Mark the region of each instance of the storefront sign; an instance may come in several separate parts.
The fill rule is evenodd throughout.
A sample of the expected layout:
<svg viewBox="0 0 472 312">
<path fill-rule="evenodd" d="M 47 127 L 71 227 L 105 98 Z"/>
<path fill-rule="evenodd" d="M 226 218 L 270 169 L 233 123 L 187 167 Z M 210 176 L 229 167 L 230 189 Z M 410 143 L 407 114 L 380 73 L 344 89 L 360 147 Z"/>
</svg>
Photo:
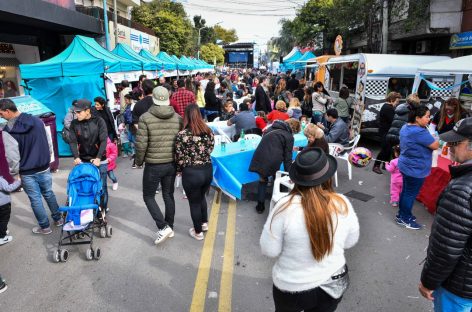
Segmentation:
<svg viewBox="0 0 472 312">
<path fill-rule="evenodd" d="M 150 42 L 149 35 L 145 33 L 132 29 L 131 30 L 130 38 L 131 40 L 131 47 L 137 52 L 138 52 L 142 49 L 144 49 L 149 50 L 149 46 Z"/>
<path fill-rule="evenodd" d="M 463 49 L 472 48 L 472 31 L 468 31 L 470 32 L 465 32 L 457 34 L 452 35 L 451 38 L 450 45 L 450 49 Z"/>
</svg>

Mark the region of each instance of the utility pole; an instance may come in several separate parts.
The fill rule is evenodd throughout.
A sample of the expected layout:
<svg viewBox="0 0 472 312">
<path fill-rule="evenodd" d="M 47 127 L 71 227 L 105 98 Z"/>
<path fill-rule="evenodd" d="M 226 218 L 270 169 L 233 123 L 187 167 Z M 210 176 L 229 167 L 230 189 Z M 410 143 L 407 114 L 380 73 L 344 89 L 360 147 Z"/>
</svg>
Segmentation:
<svg viewBox="0 0 472 312">
<path fill-rule="evenodd" d="M 114 10 L 114 29 L 115 43 L 115 47 L 118 43 L 118 38 L 117 21 L 117 1 L 115 0 L 113 0 Z"/>
<path fill-rule="evenodd" d="M 109 35 L 108 22 L 107 9 L 107 5 L 106 0 L 103 0 L 104 21 L 105 40 L 107 50 L 110 51 L 110 42 Z"/>
<path fill-rule="evenodd" d="M 383 0 L 383 4 L 382 23 L 382 54 L 386 54 L 387 53 L 388 43 L 388 21 L 389 17 L 388 10 L 388 0 Z"/>
</svg>

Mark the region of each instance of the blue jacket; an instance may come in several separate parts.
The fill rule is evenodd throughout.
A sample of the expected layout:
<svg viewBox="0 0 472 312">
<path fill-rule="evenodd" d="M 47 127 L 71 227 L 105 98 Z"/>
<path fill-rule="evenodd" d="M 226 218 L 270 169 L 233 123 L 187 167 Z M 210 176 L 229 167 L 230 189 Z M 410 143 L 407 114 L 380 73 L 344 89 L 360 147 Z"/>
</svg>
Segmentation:
<svg viewBox="0 0 472 312">
<path fill-rule="evenodd" d="M 21 113 L 18 117 L 11 130 L 7 125 L 3 130 L 7 132 L 17 141 L 20 154 L 20 166 L 19 173 L 22 175 L 31 175 L 48 169 L 50 164 L 50 155 L 49 144 L 44 124 L 39 118 L 26 113 Z"/>
</svg>

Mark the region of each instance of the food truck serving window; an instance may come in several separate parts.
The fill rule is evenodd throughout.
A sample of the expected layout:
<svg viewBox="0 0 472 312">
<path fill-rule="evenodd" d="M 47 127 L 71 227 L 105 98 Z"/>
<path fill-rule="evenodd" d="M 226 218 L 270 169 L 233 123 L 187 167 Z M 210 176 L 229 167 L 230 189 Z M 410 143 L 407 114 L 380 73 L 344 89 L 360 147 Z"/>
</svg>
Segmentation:
<svg viewBox="0 0 472 312">
<path fill-rule="evenodd" d="M 401 94 L 402 98 L 406 98 L 411 93 L 413 86 L 414 78 L 399 78 L 395 77 L 389 79 L 388 86 L 387 95 L 391 92 L 397 92 Z M 421 81 L 418 90 L 418 95 L 420 99 L 429 99 L 430 95 L 430 89 L 424 81 Z"/>
<path fill-rule="evenodd" d="M 357 74 L 358 62 L 349 62 L 347 63 L 343 63 L 333 64 L 329 65 L 330 79 L 328 89 L 332 91 L 339 91 L 342 85 L 346 85 L 351 93 L 355 93 L 356 86 Z"/>
</svg>

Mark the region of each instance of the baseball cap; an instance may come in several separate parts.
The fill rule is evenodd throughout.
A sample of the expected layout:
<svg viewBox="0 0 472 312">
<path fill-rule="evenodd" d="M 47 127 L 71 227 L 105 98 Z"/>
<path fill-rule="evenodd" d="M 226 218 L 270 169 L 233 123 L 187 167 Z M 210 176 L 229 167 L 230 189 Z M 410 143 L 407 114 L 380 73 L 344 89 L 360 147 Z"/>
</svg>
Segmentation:
<svg viewBox="0 0 472 312">
<path fill-rule="evenodd" d="M 468 139 L 472 139 L 472 117 L 468 117 L 470 118 L 465 118 L 458 121 L 453 128 L 454 129 L 444 133 L 439 136 L 442 141 L 449 142 L 457 142 L 462 141 Z"/>
<path fill-rule="evenodd" d="M 155 105 L 168 105 L 170 104 L 169 97 L 169 93 L 167 89 L 161 86 L 157 86 L 159 87 L 154 88 L 152 94 L 152 99 Z"/>
<path fill-rule="evenodd" d="M 89 100 L 85 99 L 80 99 L 73 103 L 73 109 L 76 113 L 77 112 L 92 108 L 91 107 L 91 103 Z"/>
</svg>

